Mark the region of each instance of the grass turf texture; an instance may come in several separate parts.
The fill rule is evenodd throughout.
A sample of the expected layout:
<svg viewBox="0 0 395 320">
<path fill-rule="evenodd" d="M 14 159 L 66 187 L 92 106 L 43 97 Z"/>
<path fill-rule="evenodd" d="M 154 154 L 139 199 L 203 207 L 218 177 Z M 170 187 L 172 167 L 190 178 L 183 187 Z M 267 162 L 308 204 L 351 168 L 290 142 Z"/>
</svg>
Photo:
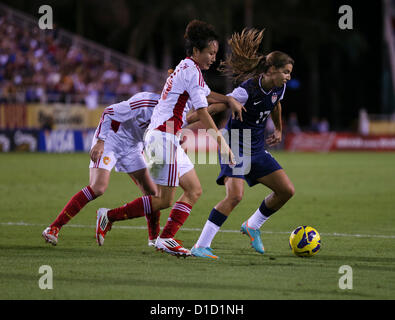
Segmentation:
<svg viewBox="0 0 395 320">
<path fill-rule="evenodd" d="M 118 222 L 107 236 L 103 247 L 98 247 L 94 238 L 95 212 L 98 207 L 117 207 L 140 196 L 137 188 L 127 175 L 113 172 L 108 190 L 103 196 L 88 204 L 60 233 L 58 246 L 54 247 L 43 242 L 41 231 L 53 221 L 70 197 L 88 184 L 88 156 L 84 154 L 0 154 L 0 192 L 1 196 L 0 219 L 0 299 L 259 299 L 395 299 L 395 218 L 394 214 L 395 166 L 395 153 L 340 153 L 318 154 L 273 152 L 297 188 L 294 198 L 265 224 L 262 230 L 262 237 L 266 252 L 263 256 L 251 249 L 248 238 L 238 232 L 241 223 L 255 211 L 269 190 L 262 186 L 246 187 L 243 200 L 222 227 L 225 232 L 218 233 L 212 244 L 215 254 L 220 256 L 219 262 L 195 258 L 179 259 L 147 247 L 146 222 L 144 218 Z M 191 215 L 177 235 L 188 249 L 195 243 L 211 209 L 225 194 L 224 188 L 214 183 L 219 170 L 217 165 L 195 165 L 203 188 L 203 195 L 193 209 Z M 298 225 L 311 225 L 321 233 L 322 251 L 310 259 L 293 256 L 288 246 L 289 233 Z M 41 290 L 38 285 L 40 265 L 51 265 L 53 272 L 53 290 Z M 343 265 L 351 265 L 353 272 L 353 290 L 339 290 L 339 268 Z M 161 225 L 165 225 L 170 209 L 162 212 Z"/>
</svg>

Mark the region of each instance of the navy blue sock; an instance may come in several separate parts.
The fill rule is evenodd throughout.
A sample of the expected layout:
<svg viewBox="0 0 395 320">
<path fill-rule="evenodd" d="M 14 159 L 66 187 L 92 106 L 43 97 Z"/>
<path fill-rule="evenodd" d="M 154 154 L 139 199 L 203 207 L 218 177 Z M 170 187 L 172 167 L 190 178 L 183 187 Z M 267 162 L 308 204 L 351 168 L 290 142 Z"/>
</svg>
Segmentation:
<svg viewBox="0 0 395 320">
<path fill-rule="evenodd" d="M 265 202 L 265 200 L 263 200 L 259 208 L 259 210 L 262 214 L 264 216 L 268 218 L 269 217 L 277 211 L 278 210 L 273 210 L 266 207 Z"/>
<path fill-rule="evenodd" d="M 214 208 L 213 208 L 209 216 L 208 220 L 220 227 L 221 227 L 223 223 L 224 223 L 227 218 L 227 216 L 218 211 Z"/>
</svg>

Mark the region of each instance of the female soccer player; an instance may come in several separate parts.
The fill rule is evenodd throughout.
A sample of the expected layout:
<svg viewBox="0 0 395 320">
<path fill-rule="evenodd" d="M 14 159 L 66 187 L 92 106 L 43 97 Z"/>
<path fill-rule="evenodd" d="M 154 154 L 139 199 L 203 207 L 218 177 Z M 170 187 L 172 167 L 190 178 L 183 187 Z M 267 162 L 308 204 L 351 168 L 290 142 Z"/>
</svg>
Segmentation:
<svg viewBox="0 0 395 320">
<path fill-rule="evenodd" d="M 174 255 L 189 256 L 191 251 L 182 246 L 174 237 L 179 228 L 184 224 L 193 206 L 201 195 L 201 185 L 191 162 L 180 145 L 179 138 L 180 130 L 184 123 L 182 115 L 190 108 L 189 102 L 193 105 L 202 124 L 214 134 L 224 158 L 230 159 L 230 163 L 234 163 L 234 157 L 232 152 L 207 111 L 207 98 L 217 102 L 227 103 L 232 109 L 237 109 L 241 111 L 242 105 L 232 97 L 227 97 L 217 93 L 211 92 L 204 80 L 201 70 L 207 70 L 215 60 L 218 49 L 218 38 L 212 26 L 202 21 L 194 20 L 188 24 L 185 34 L 187 57 L 178 64 L 174 71 L 168 78 L 164 87 L 158 104 L 155 108 L 145 138 L 145 151 L 150 163 L 150 173 L 154 181 L 158 186 L 158 195 L 139 198 L 122 207 L 111 210 L 102 208 L 98 210 L 96 237 L 102 242 L 113 222 L 117 221 L 130 214 L 143 214 L 147 211 L 154 211 L 168 208 L 172 205 L 177 185 L 181 186 L 184 192 L 174 205 L 171 211 L 167 222 L 155 244 L 156 248 Z"/>
<path fill-rule="evenodd" d="M 281 105 L 286 86 L 286 82 L 290 80 L 294 62 L 287 54 L 277 51 L 272 52 L 266 56 L 258 53 L 258 49 L 264 33 L 255 29 L 244 30 L 241 34 L 235 33 L 229 41 L 232 50 L 230 55 L 222 66 L 222 71 L 233 76 L 236 81 L 245 81 L 229 94 L 243 104 L 246 110 L 243 114 L 243 122 L 238 119 L 229 119 L 226 128 L 230 141 L 229 145 L 234 149 L 233 143 L 238 144 L 241 162 L 234 168 L 220 161 L 221 171 L 217 179 L 217 183 L 226 187 L 226 196 L 212 210 L 197 242 L 191 250 L 192 255 L 205 258 L 214 259 L 219 258 L 212 253 L 211 242 L 220 228 L 232 211 L 242 199 L 244 191 L 244 179 L 250 187 L 260 183 L 271 189 L 272 193 L 267 196 L 256 211 L 249 219 L 242 224 L 241 231 L 249 237 L 253 248 L 263 255 L 264 249 L 260 235 L 260 229 L 266 220 L 286 203 L 294 195 L 294 186 L 282 168 L 265 148 L 264 133 L 267 117 L 271 115 L 275 128 L 274 133 L 265 142 L 271 147 L 282 140 Z M 213 105 L 213 109 L 218 111 L 227 107 L 223 105 Z M 245 135 L 245 129 L 249 130 L 250 135 Z M 188 121 L 192 121 L 191 117 Z"/>
<path fill-rule="evenodd" d="M 153 110 L 159 99 L 159 94 L 147 92 L 143 92 L 135 95 L 129 99 L 105 108 L 93 139 L 90 154 L 90 183 L 72 197 L 52 224 L 43 231 L 42 235 L 46 241 L 53 245 L 57 244 L 59 230 L 89 202 L 104 194 L 109 184 L 111 172 L 115 165 L 116 171 L 127 173 L 135 182 L 145 196 L 155 194 L 157 189 L 148 172 L 145 160 L 142 154 L 143 148 L 143 136 L 152 116 Z M 152 247 L 160 231 L 159 220 L 160 210 L 144 212 L 147 220 L 149 237 L 148 244 Z M 144 214 L 135 214 L 133 218 L 144 216 Z"/>
</svg>

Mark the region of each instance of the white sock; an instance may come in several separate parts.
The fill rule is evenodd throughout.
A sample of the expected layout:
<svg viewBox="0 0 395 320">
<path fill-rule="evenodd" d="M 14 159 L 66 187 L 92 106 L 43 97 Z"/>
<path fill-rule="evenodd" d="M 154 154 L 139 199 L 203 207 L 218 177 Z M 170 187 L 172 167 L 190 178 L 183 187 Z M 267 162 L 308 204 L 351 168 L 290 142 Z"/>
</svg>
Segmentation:
<svg viewBox="0 0 395 320">
<path fill-rule="evenodd" d="M 260 229 L 265 222 L 269 218 L 265 216 L 260 212 L 259 207 L 254 214 L 248 219 L 248 227 L 255 229 Z"/>
<path fill-rule="evenodd" d="M 196 244 L 198 247 L 202 247 L 206 248 L 211 246 L 211 243 L 217 232 L 218 232 L 220 228 L 221 227 L 208 220 L 207 221 L 198 240 Z"/>
</svg>

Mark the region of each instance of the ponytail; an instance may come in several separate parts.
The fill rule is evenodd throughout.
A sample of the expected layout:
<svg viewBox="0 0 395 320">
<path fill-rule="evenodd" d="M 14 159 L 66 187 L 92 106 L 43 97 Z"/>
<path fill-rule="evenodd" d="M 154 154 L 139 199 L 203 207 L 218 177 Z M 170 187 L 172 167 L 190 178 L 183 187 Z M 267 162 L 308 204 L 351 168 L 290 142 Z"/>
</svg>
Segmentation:
<svg viewBox="0 0 395 320">
<path fill-rule="evenodd" d="M 265 65 L 266 57 L 262 54 L 258 52 L 259 47 L 263 38 L 263 34 L 264 30 L 250 29 L 245 29 L 240 33 L 234 33 L 228 42 L 228 43 L 231 48 L 231 54 L 227 56 L 226 60 L 220 64 L 219 71 L 233 78 L 234 82 L 241 82 L 247 79 L 255 76 L 260 73 L 261 68 Z"/>
<path fill-rule="evenodd" d="M 240 34 L 234 33 L 228 42 L 231 48 L 231 54 L 227 56 L 226 60 L 220 64 L 218 70 L 223 73 L 231 77 L 235 83 L 239 83 L 251 78 L 258 78 L 262 73 L 266 73 L 271 66 L 273 66 L 277 69 L 289 64 L 294 64 L 294 60 L 287 54 L 279 51 L 274 51 L 266 55 L 264 55 L 258 51 L 263 38 L 264 29 L 260 31 L 256 29 L 244 29 Z"/>
</svg>

